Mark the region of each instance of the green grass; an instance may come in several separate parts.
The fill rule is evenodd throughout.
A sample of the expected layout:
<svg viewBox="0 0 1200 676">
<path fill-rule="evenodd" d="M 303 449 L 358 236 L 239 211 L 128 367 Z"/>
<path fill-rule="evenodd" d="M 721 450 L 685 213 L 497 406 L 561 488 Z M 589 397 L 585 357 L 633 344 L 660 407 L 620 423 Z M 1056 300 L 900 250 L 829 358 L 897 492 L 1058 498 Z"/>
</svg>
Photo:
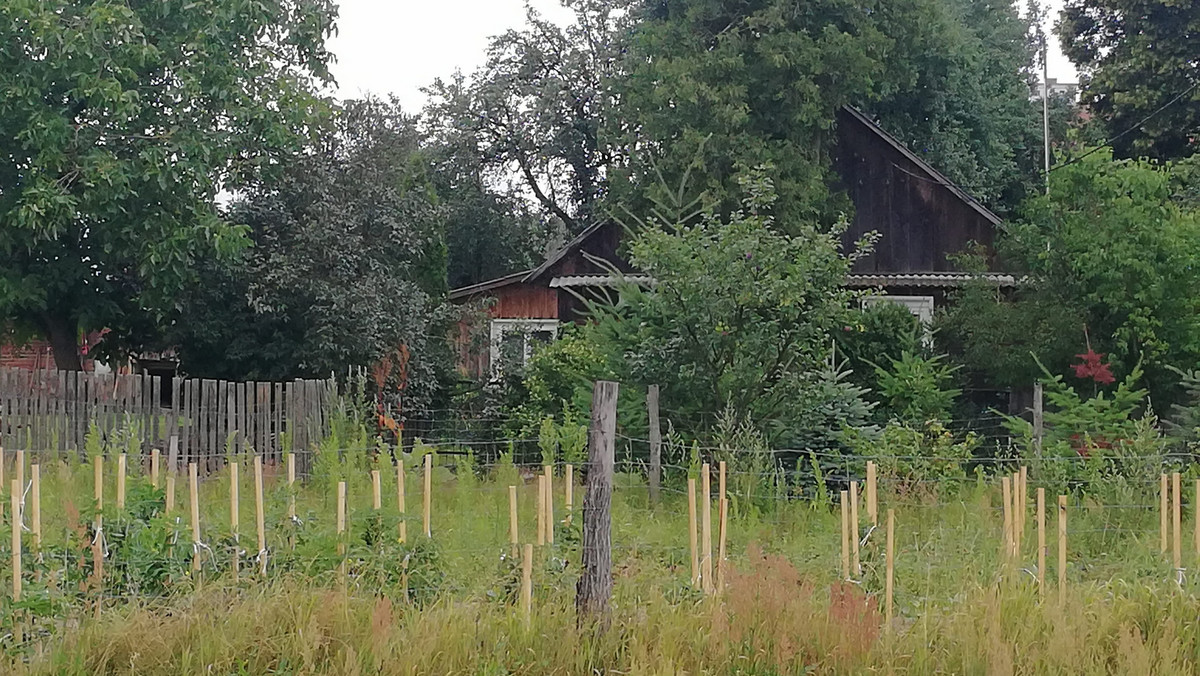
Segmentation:
<svg viewBox="0 0 1200 676">
<path fill-rule="evenodd" d="M 168 557 L 128 545 L 141 562 L 125 571 L 111 557 L 99 610 L 93 594 L 73 588 L 68 568 L 91 569 L 70 530 L 91 518 L 91 466 L 53 464 L 43 468 L 42 508 L 45 551 L 59 554 L 39 562 L 26 551 L 26 602 L 17 609 L 4 594 L 5 635 L 18 619 L 29 640 L 20 645 L 6 639 L 6 672 L 40 674 L 260 674 L 561 674 L 1020 673 L 1193 673 L 1200 662 L 1200 579 L 1195 579 L 1190 504 L 1184 507 L 1185 580 L 1178 585 L 1168 556 L 1160 555 L 1156 490 L 1127 491 L 1104 500 L 1071 496 L 1066 601 L 1058 602 L 1055 511 L 1047 510 L 1048 568 L 1044 599 L 1035 582 L 1036 523 L 1032 495 L 1021 560 L 1009 565 L 1000 558 L 1000 490 L 989 483 L 946 484 L 936 495 L 894 495 L 881 485 L 880 510 L 896 509 L 895 622 L 883 623 L 883 528 L 872 531 L 862 549 L 864 574 L 852 583 L 840 583 L 840 516 L 827 506 L 763 498 L 751 507 L 738 499 L 729 524 L 729 585 L 722 594 L 710 598 L 691 588 L 686 501 L 681 491 L 666 486 L 663 503 L 652 510 L 638 476 L 618 474 L 613 505 L 615 599 L 608 630 L 576 622 L 572 601 L 579 568 L 578 527 L 566 528 L 561 476 L 556 481 L 556 545 L 540 548 L 534 575 L 534 617 L 527 628 L 512 601 L 519 573 L 508 555 L 508 484 L 519 484 L 521 541 L 534 541 L 536 482 L 523 483 L 512 467 L 496 470 L 502 475 L 467 479 L 439 466 L 433 475 L 433 543 L 421 536 L 421 474 L 412 466 L 406 475 L 408 544 L 397 543 L 394 469 L 383 466 L 383 513 L 371 510 L 370 464 L 360 456 L 341 466 L 326 462 L 295 494 L 303 526 L 291 527 L 285 517 L 289 492 L 277 468 L 267 467 L 266 510 L 270 564 L 264 580 L 251 570 L 255 535 L 253 472 L 248 463 L 240 471 L 242 573 L 236 582 L 230 571 L 228 470 L 201 482 L 202 537 L 213 552 L 198 578 L 192 574 L 186 476 L 179 479 L 175 513 L 152 517 L 150 535 L 176 541 Z M 348 481 L 350 575 L 344 581 L 338 572 L 335 497 L 338 478 Z M 160 594 L 136 593 L 137 582 L 156 564 L 165 565 L 169 582 Z M 116 534 L 130 518 L 114 511 L 115 476 L 105 476 L 106 527 Z M 155 506 L 160 498 L 131 476 L 129 487 Z M 10 574 L 6 535 L 3 554 L 6 590 Z"/>
</svg>

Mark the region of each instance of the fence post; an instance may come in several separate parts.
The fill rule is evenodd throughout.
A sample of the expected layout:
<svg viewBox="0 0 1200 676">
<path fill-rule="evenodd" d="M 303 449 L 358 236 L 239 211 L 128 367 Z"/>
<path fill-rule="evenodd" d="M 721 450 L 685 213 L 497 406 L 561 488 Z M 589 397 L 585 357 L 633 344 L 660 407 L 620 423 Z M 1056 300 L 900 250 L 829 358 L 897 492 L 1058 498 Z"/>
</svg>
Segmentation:
<svg viewBox="0 0 1200 676">
<path fill-rule="evenodd" d="M 42 540 L 41 515 L 40 465 L 36 463 L 31 466 L 31 502 L 31 530 L 33 545 L 35 553 L 40 554 Z"/>
<path fill-rule="evenodd" d="M 1011 558 L 1013 550 L 1013 529 L 1011 509 L 1012 503 L 1012 496 L 1011 477 L 1007 475 L 1001 477 L 1003 509 L 1003 549 L 1006 560 Z"/>
<path fill-rule="evenodd" d="M 858 506 L 858 481 L 851 481 L 849 494 L 850 500 L 850 519 L 851 527 L 850 531 L 852 550 L 852 572 L 855 577 L 861 577 L 862 573 L 860 558 L 860 554 L 859 527 L 860 529 Z"/>
<path fill-rule="evenodd" d="M 230 459 L 229 467 L 230 473 L 230 526 L 233 542 L 233 550 L 231 560 L 231 570 L 234 581 L 238 580 L 240 563 L 240 514 L 240 494 L 239 489 L 240 479 L 239 462 L 236 456 Z"/>
<path fill-rule="evenodd" d="M 1040 381 L 1034 383 L 1033 402 L 1033 439 L 1035 456 L 1040 459 L 1043 445 L 1044 425 L 1043 385 Z"/>
<path fill-rule="evenodd" d="M 13 602 L 20 602 L 22 590 L 21 555 L 21 528 L 20 519 L 16 517 L 20 510 L 21 490 L 19 481 L 15 479 L 11 481 L 11 491 L 10 495 L 11 507 L 14 517 L 11 521 L 12 582 Z"/>
<path fill-rule="evenodd" d="M 432 480 L 432 454 L 426 453 L 424 457 L 424 490 L 423 501 L 424 533 L 427 538 L 432 538 L 431 523 L 431 502 Z"/>
<path fill-rule="evenodd" d="M 649 442 L 650 460 L 648 481 L 649 485 L 651 505 L 657 507 L 659 500 L 661 473 L 661 434 L 659 404 L 659 385 L 653 384 L 648 387 L 647 398 L 647 403 L 649 422 Z"/>
<path fill-rule="evenodd" d="M 582 572 L 577 588 L 576 605 L 579 615 L 606 616 L 608 611 L 613 588 L 611 538 L 611 508 L 615 455 L 616 409 L 619 383 L 608 381 L 597 381 L 594 386 L 591 427 L 589 437 L 589 458 L 587 467 L 583 508 Z"/>
<path fill-rule="evenodd" d="M 154 448 L 151 453 L 151 481 L 152 487 L 156 489 L 159 488 L 160 464 L 160 449 Z"/>
</svg>

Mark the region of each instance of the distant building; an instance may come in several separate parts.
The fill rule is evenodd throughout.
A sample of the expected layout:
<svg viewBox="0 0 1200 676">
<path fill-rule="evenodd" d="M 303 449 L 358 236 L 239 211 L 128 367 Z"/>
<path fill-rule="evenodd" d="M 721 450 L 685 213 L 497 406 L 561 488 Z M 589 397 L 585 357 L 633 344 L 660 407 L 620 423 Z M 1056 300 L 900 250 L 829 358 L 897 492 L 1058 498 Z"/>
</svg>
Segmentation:
<svg viewBox="0 0 1200 676">
<path fill-rule="evenodd" d="M 903 306 L 925 322 L 931 318 L 934 308 L 944 303 L 948 292 L 961 286 L 974 275 L 955 268 L 952 256 L 977 244 L 990 254 L 1001 219 L 858 110 L 846 106 L 838 113 L 834 168 L 855 208 L 854 219 L 841 239 L 848 251 L 857 239 L 870 231 L 882 235 L 872 254 L 857 259 L 845 286 L 875 292 L 866 302 L 892 302 Z M 618 253 L 625 230 L 613 222 L 601 222 L 586 229 L 537 268 L 453 290 L 449 300 L 461 304 L 491 298 L 486 325 L 461 325 L 459 340 L 459 368 L 466 377 L 485 378 L 502 354 L 526 360 L 537 344 L 556 339 L 560 325 L 583 320 L 581 294 L 584 289 L 599 290 L 615 284 L 608 267 L 613 265 L 632 281 L 651 284 Z M 993 267 L 985 276 L 999 287 L 1014 287 L 1015 278 Z"/>
<path fill-rule="evenodd" d="M 1047 91 L 1051 98 L 1061 97 L 1066 98 L 1071 101 L 1077 101 L 1079 93 L 1079 84 L 1076 82 L 1062 82 L 1055 78 L 1050 77 L 1046 79 Z M 1036 82 L 1029 99 L 1041 101 L 1043 89 L 1041 82 Z"/>
</svg>

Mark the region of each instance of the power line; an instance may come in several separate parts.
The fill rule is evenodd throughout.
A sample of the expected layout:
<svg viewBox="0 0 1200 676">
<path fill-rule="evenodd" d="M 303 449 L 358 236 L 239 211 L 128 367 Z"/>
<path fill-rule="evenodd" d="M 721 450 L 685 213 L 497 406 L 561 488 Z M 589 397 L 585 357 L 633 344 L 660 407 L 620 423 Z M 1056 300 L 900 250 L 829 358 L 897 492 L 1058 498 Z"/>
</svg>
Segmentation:
<svg viewBox="0 0 1200 676">
<path fill-rule="evenodd" d="M 1199 80 L 1188 88 L 1146 116 L 1141 120 L 1118 134 L 1108 139 L 1096 147 L 1083 154 L 1064 163 L 1050 168 L 1046 173 L 1052 172 L 1078 162 L 1103 148 L 1111 146 L 1115 142 L 1129 133 L 1140 128 L 1147 122 L 1167 108 L 1182 99 L 1200 86 Z"/>
</svg>

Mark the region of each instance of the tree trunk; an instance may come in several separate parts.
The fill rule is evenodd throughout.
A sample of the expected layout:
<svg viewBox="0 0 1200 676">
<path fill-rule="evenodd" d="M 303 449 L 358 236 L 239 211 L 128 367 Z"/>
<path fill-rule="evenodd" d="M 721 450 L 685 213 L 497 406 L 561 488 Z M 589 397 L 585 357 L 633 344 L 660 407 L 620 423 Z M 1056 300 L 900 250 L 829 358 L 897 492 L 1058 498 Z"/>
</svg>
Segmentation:
<svg viewBox="0 0 1200 676">
<path fill-rule="evenodd" d="M 82 366 L 78 342 L 78 327 L 77 322 L 63 316 L 48 312 L 43 315 L 43 328 L 50 343 L 57 369 L 67 371 L 82 371 Z"/>
<path fill-rule="evenodd" d="M 611 503 L 613 487 L 616 411 L 618 383 L 606 381 L 595 381 L 593 397 L 588 460 L 583 508 L 582 557 L 582 572 L 578 583 L 576 600 L 577 618 L 580 622 L 589 617 L 606 623 L 613 588 L 611 538 Z"/>
</svg>

